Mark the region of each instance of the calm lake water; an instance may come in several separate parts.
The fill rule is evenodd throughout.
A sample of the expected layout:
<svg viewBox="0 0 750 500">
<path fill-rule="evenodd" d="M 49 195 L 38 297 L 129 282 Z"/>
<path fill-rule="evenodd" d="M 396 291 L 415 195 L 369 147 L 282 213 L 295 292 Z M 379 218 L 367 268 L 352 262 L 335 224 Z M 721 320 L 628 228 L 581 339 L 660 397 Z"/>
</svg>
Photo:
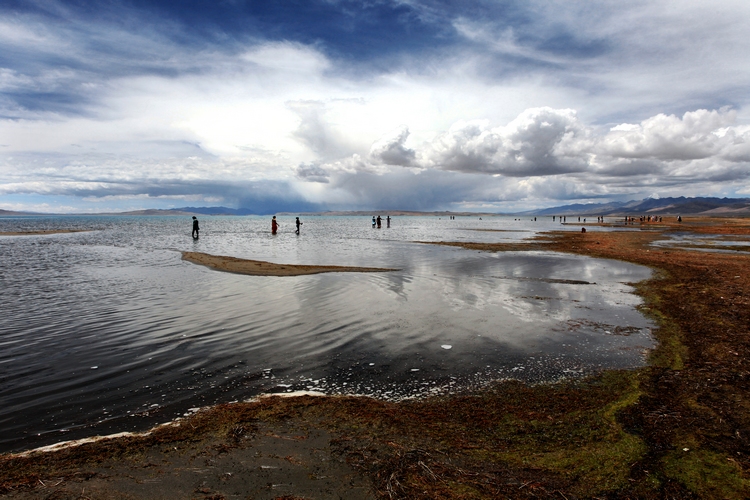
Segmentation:
<svg viewBox="0 0 750 500">
<path fill-rule="evenodd" d="M 77 217 L 0 217 L 0 231 L 51 229 L 86 229 L 90 232 L 36 236 L 0 236 L 0 306 L 4 314 L 0 330 L 0 451 L 19 450 L 92 435 L 145 429 L 205 405 L 246 399 L 258 394 L 310 390 L 333 394 L 362 394 L 391 399 L 475 389 L 496 380 L 510 378 L 539 382 L 582 376 L 607 368 L 640 367 L 653 343 L 651 322 L 635 310 L 640 301 L 628 284 L 650 277 L 650 269 L 616 261 L 548 252 L 488 253 L 416 243 L 412 241 L 518 241 L 545 230 L 565 228 L 549 218 L 537 222 L 504 217 L 441 217 L 395 217 L 390 228 L 372 229 L 369 217 L 304 217 L 301 235 L 294 234 L 293 217 L 280 217 L 281 229 L 278 235 L 270 234 L 270 217 L 200 217 L 201 237 L 193 241 L 190 217 L 81 216 Z M 180 252 L 188 250 L 281 263 L 326 264 L 399 268 L 396 272 L 323 274 L 297 277 L 256 277 L 223 273 L 182 261 Z"/>
</svg>

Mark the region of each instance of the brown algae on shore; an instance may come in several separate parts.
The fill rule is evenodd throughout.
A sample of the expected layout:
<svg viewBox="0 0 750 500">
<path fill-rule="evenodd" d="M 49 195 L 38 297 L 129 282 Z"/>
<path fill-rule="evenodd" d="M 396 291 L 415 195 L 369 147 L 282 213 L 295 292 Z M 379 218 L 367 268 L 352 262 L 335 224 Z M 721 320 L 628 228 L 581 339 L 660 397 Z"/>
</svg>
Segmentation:
<svg viewBox="0 0 750 500">
<path fill-rule="evenodd" d="M 274 447 L 262 448 L 254 436 L 278 435 L 277 443 L 299 445 L 275 448 L 290 467 L 305 467 L 305 446 L 321 436 L 330 444 L 324 451 L 331 460 L 345 462 L 371 485 L 371 495 L 382 498 L 561 498 L 606 496 L 612 498 L 749 498 L 750 490 L 750 256 L 653 247 L 649 244 L 672 228 L 687 231 L 750 234 L 750 220 L 688 220 L 652 231 L 549 233 L 519 245 L 447 243 L 483 251 L 548 250 L 617 259 L 650 266 L 658 272 L 635 287 L 644 300 L 642 311 L 657 321 L 659 346 L 651 353 L 648 367 L 633 371 L 611 371 L 583 380 L 531 386 L 512 381 L 502 382 L 481 392 L 397 403 L 357 397 L 268 397 L 249 403 L 222 405 L 196 413 L 173 425 L 155 429 L 148 435 L 101 441 L 55 452 L 0 456 L 0 491 L 12 498 L 42 498 L 104 483 L 122 493 L 136 481 L 160 481 L 168 475 L 187 496 L 228 497 L 234 480 L 218 466 L 246 451 L 263 453 L 271 460 Z M 309 490 L 267 491 L 262 498 L 305 496 Z M 352 479 L 349 468 L 329 472 L 340 485 Z M 248 466 L 242 477 L 258 475 L 260 461 Z M 189 467 L 201 467 L 201 474 L 189 473 Z M 179 482 L 173 471 L 182 470 Z"/>
<path fill-rule="evenodd" d="M 239 274 L 258 276 L 297 276 L 323 273 L 344 272 L 385 272 L 396 271 L 399 269 L 387 268 L 379 268 L 348 266 L 300 265 L 294 264 L 280 264 L 262 261 L 244 259 L 228 256 L 218 256 L 197 252 L 185 252 L 181 253 L 183 260 L 208 267 L 216 270 Z"/>
</svg>

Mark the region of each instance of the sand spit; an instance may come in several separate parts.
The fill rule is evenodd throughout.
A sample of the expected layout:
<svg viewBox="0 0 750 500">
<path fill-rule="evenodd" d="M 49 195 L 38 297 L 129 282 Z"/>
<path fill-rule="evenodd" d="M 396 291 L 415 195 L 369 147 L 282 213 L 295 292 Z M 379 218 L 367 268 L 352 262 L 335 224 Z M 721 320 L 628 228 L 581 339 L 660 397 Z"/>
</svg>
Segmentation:
<svg viewBox="0 0 750 500">
<path fill-rule="evenodd" d="M 91 230 L 63 229 L 65 230 L 46 230 L 24 231 L 0 232 L 0 236 L 15 236 L 38 235 L 42 235 L 59 234 L 68 233 L 87 232 Z"/>
<path fill-rule="evenodd" d="M 233 273 L 257 276 L 294 276 L 338 272 L 383 272 L 395 271 L 399 269 L 384 268 L 308 265 L 282 264 L 237 258 L 228 256 L 218 256 L 197 252 L 182 252 L 182 259 L 196 264 L 203 265 L 212 269 Z"/>
</svg>

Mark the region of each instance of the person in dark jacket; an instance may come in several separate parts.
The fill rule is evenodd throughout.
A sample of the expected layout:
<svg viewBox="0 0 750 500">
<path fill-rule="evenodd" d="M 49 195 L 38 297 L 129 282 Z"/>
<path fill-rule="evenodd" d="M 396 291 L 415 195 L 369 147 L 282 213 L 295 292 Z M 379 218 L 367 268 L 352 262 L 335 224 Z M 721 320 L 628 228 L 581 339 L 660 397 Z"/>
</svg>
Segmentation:
<svg viewBox="0 0 750 500">
<path fill-rule="evenodd" d="M 196 240 L 199 236 L 199 223 L 196 216 L 193 216 L 192 219 L 193 219 L 192 236 Z"/>
</svg>

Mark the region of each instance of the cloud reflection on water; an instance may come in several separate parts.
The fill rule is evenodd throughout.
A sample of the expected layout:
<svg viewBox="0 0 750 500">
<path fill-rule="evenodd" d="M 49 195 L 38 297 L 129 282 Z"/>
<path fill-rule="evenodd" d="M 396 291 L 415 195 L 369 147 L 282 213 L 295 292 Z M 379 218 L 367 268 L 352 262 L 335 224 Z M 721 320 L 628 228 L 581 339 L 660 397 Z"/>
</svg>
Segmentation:
<svg viewBox="0 0 750 500">
<path fill-rule="evenodd" d="M 308 218 L 300 236 L 283 233 L 272 239 L 265 218 L 206 218 L 199 242 L 191 241 L 181 218 L 90 218 L 75 219 L 75 224 L 98 231 L 55 236 L 1 238 L 4 279 L 13 285 L 0 290 L 0 303 L 7 317 L 0 332 L 0 425 L 4 430 L 0 448 L 25 447 L 98 432 L 133 430 L 172 418 L 191 407 L 250 397 L 259 393 L 311 389 L 332 393 L 357 393 L 392 399 L 473 388 L 507 376 L 537 382 L 590 373 L 605 368 L 630 368 L 643 364 L 645 350 L 653 346 L 649 322 L 635 308 L 640 301 L 626 284 L 650 277 L 649 269 L 620 262 L 545 252 L 488 253 L 411 243 L 415 239 L 455 239 L 478 220 L 442 221 L 431 218 L 398 218 L 392 230 L 372 231 L 366 218 Z M 244 276 L 219 272 L 179 260 L 182 249 L 280 262 L 399 267 L 397 273 L 327 274 L 283 278 Z M 485 222 L 489 226 L 513 226 L 517 222 L 499 219 Z M 507 238 L 510 233 L 482 233 L 476 239 Z M 40 219 L 39 225 L 71 224 Z"/>
</svg>

